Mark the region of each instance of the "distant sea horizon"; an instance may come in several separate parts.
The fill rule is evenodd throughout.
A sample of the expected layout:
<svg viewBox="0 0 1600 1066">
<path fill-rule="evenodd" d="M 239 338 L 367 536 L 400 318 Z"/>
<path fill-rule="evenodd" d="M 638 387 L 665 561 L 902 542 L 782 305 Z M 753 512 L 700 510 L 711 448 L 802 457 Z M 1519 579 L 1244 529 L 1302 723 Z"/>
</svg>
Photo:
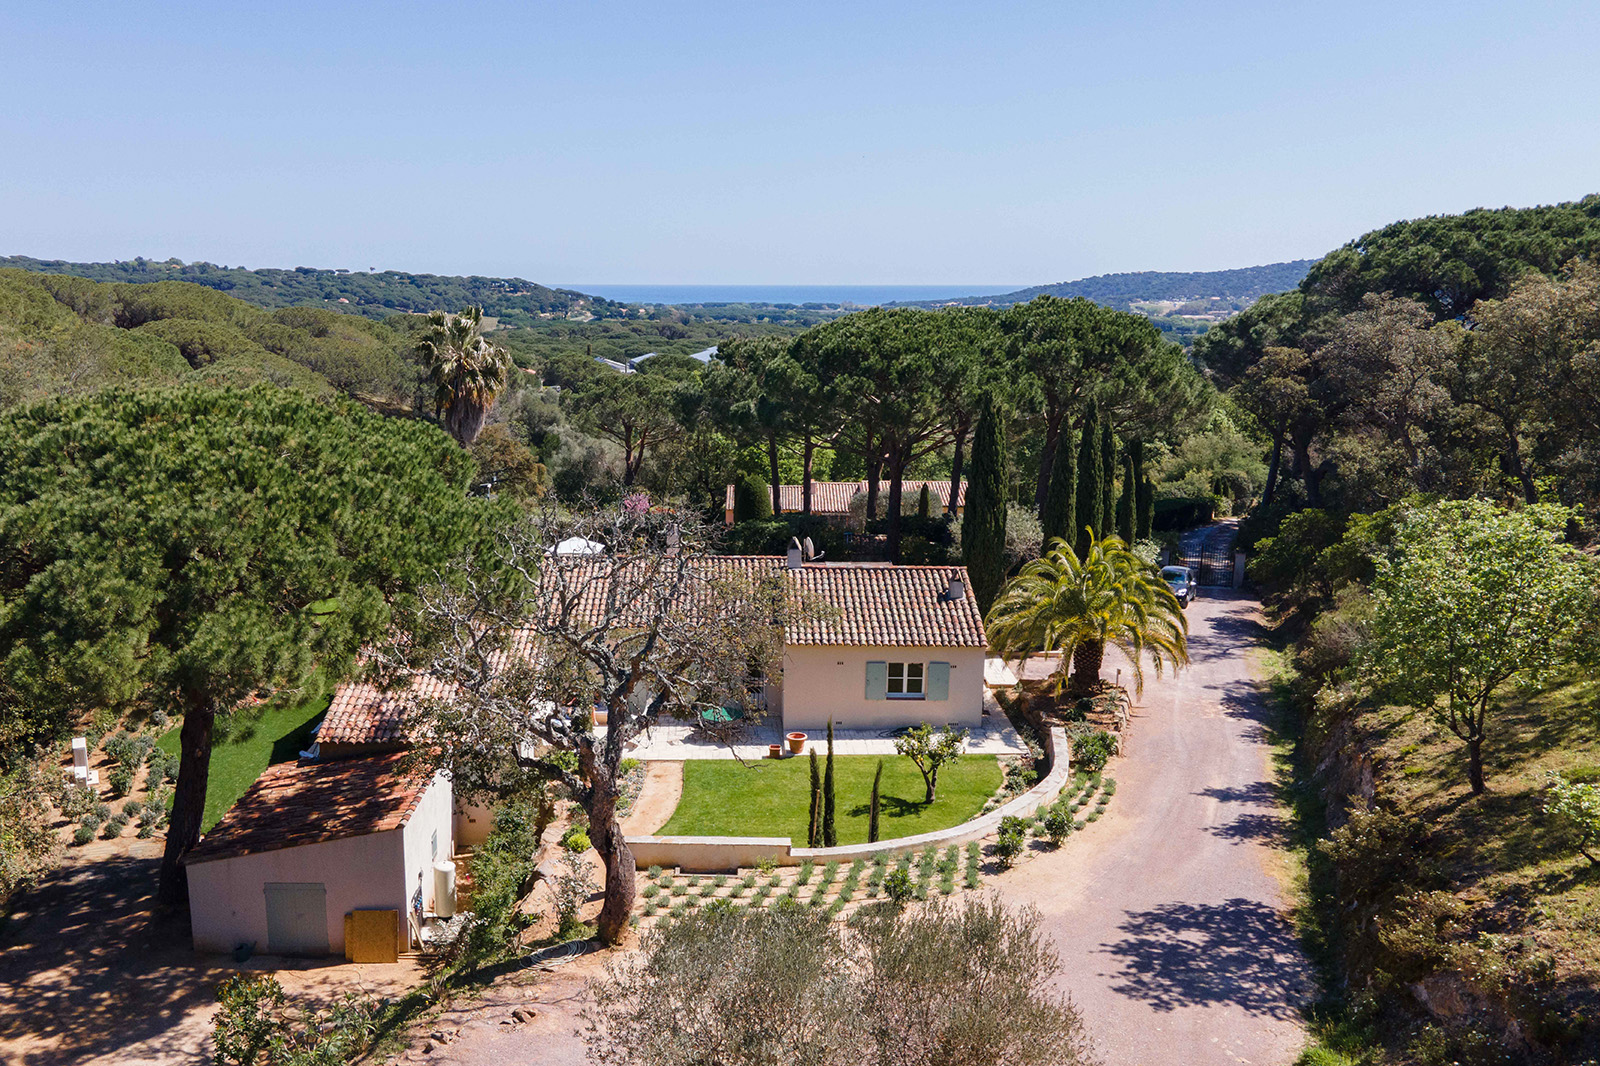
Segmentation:
<svg viewBox="0 0 1600 1066">
<path fill-rule="evenodd" d="M 1025 287 L 1021 285 L 829 285 L 735 284 L 731 285 L 643 284 L 564 284 L 559 287 L 627 303 L 653 304 L 748 303 L 795 304 L 817 303 L 831 305 L 849 304 L 868 306 L 899 302 L 949 299 L 1007 293 Z"/>
</svg>

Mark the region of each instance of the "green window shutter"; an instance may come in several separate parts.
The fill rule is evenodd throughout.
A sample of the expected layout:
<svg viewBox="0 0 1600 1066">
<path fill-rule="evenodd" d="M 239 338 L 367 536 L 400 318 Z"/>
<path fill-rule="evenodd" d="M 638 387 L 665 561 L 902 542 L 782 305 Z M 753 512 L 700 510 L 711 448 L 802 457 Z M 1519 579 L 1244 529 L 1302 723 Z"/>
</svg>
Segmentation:
<svg viewBox="0 0 1600 1066">
<path fill-rule="evenodd" d="M 926 685 L 926 699 L 932 701 L 944 701 L 948 700 L 950 672 L 950 664 L 946 662 L 929 662 L 928 667 Z"/>
<path fill-rule="evenodd" d="M 887 698 L 887 663 L 882 661 L 874 662 L 868 661 L 866 665 L 866 698 L 870 700 L 883 700 Z"/>
</svg>

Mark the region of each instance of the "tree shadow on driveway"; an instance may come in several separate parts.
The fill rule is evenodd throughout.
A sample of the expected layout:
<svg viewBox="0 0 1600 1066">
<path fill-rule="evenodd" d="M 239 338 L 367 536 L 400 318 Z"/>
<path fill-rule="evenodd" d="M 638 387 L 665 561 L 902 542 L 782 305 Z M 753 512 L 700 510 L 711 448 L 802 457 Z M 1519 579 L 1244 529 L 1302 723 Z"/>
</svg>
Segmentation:
<svg viewBox="0 0 1600 1066">
<path fill-rule="evenodd" d="M 1119 927 L 1125 938 L 1100 949 L 1120 961 L 1121 971 L 1113 975 L 1112 991 L 1148 1004 L 1154 1010 L 1165 1012 L 1187 1007 L 1234 1006 L 1250 1014 L 1284 1020 L 1296 1019 L 1309 990 L 1294 933 L 1277 911 L 1257 901 L 1235 898 L 1219 904 L 1171 903 L 1129 915 Z"/>
</svg>

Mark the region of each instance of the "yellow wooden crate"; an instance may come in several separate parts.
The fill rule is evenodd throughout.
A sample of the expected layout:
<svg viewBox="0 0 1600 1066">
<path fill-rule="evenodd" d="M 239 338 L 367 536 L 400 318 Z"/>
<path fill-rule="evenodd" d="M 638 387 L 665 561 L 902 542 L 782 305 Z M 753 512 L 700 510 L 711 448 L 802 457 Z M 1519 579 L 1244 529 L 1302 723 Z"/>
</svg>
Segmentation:
<svg viewBox="0 0 1600 1066">
<path fill-rule="evenodd" d="M 399 912 L 395 910 L 356 910 L 347 914 L 344 921 L 345 943 L 345 955 L 349 961 L 359 963 L 392 963 L 399 959 Z"/>
</svg>

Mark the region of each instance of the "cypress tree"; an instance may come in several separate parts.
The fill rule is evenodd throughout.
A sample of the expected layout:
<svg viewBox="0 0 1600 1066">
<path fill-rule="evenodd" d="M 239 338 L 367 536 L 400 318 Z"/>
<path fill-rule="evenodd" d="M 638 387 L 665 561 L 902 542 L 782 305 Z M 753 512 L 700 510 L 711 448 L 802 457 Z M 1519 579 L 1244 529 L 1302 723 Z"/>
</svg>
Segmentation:
<svg viewBox="0 0 1600 1066">
<path fill-rule="evenodd" d="M 761 478 L 748 474 L 740 474 L 734 483 L 734 522 L 772 518 L 772 509 L 770 488 Z"/>
<path fill-rule="evenodd" d="M 835 818 L 836 814 L 834 760 L 834 729 L 832 717 L 827 722 L 827 750 L 823 789 L 822 846 L 827 847 L 837 846 L 837 840 Z"/>
<path fill-rule="evenodd" d="M 810 767 L 811 801 L 808 822 L 809 827 L 807 847 L 820 847 L 820 822 L 822 795 L 821 775 L 818 757 L 814 746 L 810 751 Z"/>
<path fill-rule="evenodd" d="M 1057 440 L 1050 473 L 1045 504 L 1040 516 L 1044 545 L 1046 550 L 1053 539 L 1060 538 L 1071 544 L 1075 541 L 1072 528 L 1075 520 L 1077 479 L 1076 456 L 1077 443 L 1069 426 L 1064 426 Z"/>
<path fill-rule="evenodd" d="M 919 495 L 918 506 L 918 517 L 922 519 L 929 519 L 931 512 L 931 503 L 929 486 L 924 482 Z"/>
<path fill-rule="evenodd" d="M 972 582 L 972 591 L 980 611 L 987 613 L 1005 578 L 1005 556 L 1007 461 L 1004 432 L 999 411 L 992 396 L 986 398 L 974 434 L 971 468 L 962 527 L 962 554 Z"/>
<path fill-rule="evenodd" d="M 1100 510 L 1101 504 L 1103 468 L 1099 459 L 1099 405 L 1091 403 L 1086 413 L 1081 435 L 1077 465 L 1077 480 L 1073 537 L 1076 553 L 1080 560 L 1087 556 L 1092 537 L 1097 536 L 1103 528 Z"/>
<path fill-rule="evenodd" d="M 1153 487 L 1146 476 L 1144 462 L 1144 444 L 1142 440 L 1134 440 L 1129 446 L 1132 458 L 1136 492 L 1135 507 L 1136 511 L 1135 536 L 1137 540 L 1145 540 L 1150 538 L 1152 530 L 1153 510 Z"/>
<path fill-rule="evenodd" d="M 873 782 L 869 808 L 868 842 L 873 844 L 879 840 L 880 797 L 881 779 L 884 765 L 884 761 L 880 758 L 877 765 Z"/>
<path fill-rule="evenodd" d="M 1134 501 L 1136 486 L 1131 455 L 1124 453 L 1122 460 L 1123 483 L 1118 499 L 1116 513 L 1118 535 L 1123 539 L 1124 543 L 1130 545 L 1134 542 L 1135 528 L 1135 505 Z"/>
<path fill-rule="evenodd" d="M 1102 417 L 1101 424 L 1100 458 L 1102 469 L 1101 525 L 1096 528 L 1101 537 L 1114 533 L 1116 526 L 1115 485 L 1117 467 L 1115 451 L 1115 442 L 1109 417 Z"/>
</svg>

